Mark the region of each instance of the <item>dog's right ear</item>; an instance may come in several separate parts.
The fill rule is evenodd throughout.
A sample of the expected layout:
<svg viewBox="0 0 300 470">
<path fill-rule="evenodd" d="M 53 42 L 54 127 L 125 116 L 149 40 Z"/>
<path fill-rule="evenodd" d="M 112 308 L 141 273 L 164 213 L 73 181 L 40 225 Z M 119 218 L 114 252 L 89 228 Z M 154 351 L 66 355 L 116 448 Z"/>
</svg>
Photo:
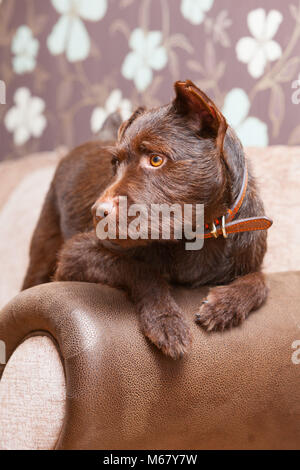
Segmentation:
<svg viewBox="0 0 300 470">
<path fill-rule="evenodd" d="M 202 91 L 189 80 L 183 82 L 179 81 L 175 82 L 174 86 L 176 94 L 173 104 L 177 112 L 191 120 L 201 134 L 201 131 L 210 131 L 215 136 L 217 148 L 222 156 L 223 152 L 223 147 L 226 131 L 228 126 L 225 118 L 213 101 Z"/>
<path fill-rule="evenodd" d="M 146 108 L 141 106 L 137 108 L 129 118 L 128 120 L 123 122 L 119 128 L 118 133 L 118 140 L 119 142 L 122 138 L 125 132 L 135 119 L 144 112 Z"/>
</svg>

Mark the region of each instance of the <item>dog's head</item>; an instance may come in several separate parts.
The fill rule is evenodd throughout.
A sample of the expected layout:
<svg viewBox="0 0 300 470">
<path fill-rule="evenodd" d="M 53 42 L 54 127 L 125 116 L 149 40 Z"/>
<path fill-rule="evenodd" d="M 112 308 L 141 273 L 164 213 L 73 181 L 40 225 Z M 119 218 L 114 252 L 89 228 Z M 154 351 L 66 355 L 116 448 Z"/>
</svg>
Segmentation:
<svg viewBox="0 0 300 470">
<path fill-rule="evenodd" d="M 219 216 L 218 209 L 223 202 L 226 189 L 226 161 L 223 148 L 227 125 L 225 118 L 214 103 L 190 81 L 179 82 L 175 83 L 175 98 L 171 104 L 147 111 L 140 107 L 119 129 L 118 140 L 112 151 L 113 155 L 112 163 L 116 177 L 94 205 L 94 213 L 101 208 L 103 217 L 118 209 L 119 196 L 126 196 L 128 205 L 143 204 L 148 207 L 152 204 L 204 204 L 206 222 L 213 216 Z"/>
</svg>

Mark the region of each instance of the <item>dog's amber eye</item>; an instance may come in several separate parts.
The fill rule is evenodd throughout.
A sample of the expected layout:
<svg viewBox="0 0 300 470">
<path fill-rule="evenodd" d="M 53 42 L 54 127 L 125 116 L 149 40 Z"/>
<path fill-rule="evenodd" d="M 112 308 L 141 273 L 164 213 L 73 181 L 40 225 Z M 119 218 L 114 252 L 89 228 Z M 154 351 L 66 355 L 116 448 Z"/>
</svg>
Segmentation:
<svg viewBox="0 0 300 470">
<path fill-rule="evenodd" d="M 120 161 L 116 158 L 114 157 L 111 161 L 111 163 L 113 167 L 114 172 L 116 172 L 118 167 L 120 163 Z"/>
<path fill-rule="evenodd" d="M 150 164 L 155 167 L 157 167 L 161 166 L 163 162 L 163 158 L 161 156 L 157 155 L 152 155 L 154 156 L 151 156 L 150 160 Z"/>
</svg>

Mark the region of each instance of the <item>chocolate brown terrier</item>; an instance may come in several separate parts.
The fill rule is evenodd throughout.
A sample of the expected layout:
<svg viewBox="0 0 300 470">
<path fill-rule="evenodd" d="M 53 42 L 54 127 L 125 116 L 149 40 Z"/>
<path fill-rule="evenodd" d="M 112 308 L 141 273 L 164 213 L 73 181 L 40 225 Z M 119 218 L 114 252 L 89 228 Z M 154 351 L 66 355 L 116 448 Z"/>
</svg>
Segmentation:
<svg viewBox="0 0 300 470">
<path fill-rule="evenodd" d="M 195 288 L 205 285 L 211 286 L 206 300 L 200 306 L 195 319 L 205 330 L 220 330 L 241 324 L 252 310 L 257 309 L 266 299 L 267 289 L 261 267 L 266 248 L 267 229 L 272 223 L 264 214 L 264 209 L 250 168 L 247 163 L 241 143 L 215 104 L 190 81 L 175 83 L 175 100 L 170 104 L 151 110 L 138 109 L 119 129 L 117 142 L 109 146 L 102 142 L 89 142 L 75 149 L 60 162 L 48 193 L 31 243 L 29 268 L 23 285 L 23 289 L 52 280 L 61 281 L 84 281 L 104 284 L 126 290 L 138 310 L 143 333 L 162 351 L 173 358 L 180 358 L 191 345 L 191 333 L 183 313 L 171 295 L 171 284 L 180 284 Z M 104 218 L 118 209 L 118 196 L 126 196 L 129 204 L 142 203 L 148 207 L 154 204 L 204 204 L 204 247 L 197 251 L 185 250 L 185 240 L 128 240 L 117 239 L 112 242 L 100 240 L 96 235 L 95 227 L 101 218 L 96 215 L 101 210 Z"/>
</svg>

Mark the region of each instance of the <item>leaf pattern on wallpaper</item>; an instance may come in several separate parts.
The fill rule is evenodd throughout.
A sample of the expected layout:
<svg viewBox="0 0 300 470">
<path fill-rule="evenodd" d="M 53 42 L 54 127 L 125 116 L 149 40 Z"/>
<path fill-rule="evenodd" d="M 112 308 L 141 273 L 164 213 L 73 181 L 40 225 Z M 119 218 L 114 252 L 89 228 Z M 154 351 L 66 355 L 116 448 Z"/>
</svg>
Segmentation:
<svg viewBox="0 0 300 470">
<path fill-rule="evenodd" d="M 224 61 L 217 59 L 215 47 L 211 39 L 207 39 L 203 49 L 203 65 L 195 60 L 187 60 L 187 66 L 190 70 L 199 74 L 201 78 L 195 80 L 195 82 L 200 89 L 204 89 L 208 93 L 212 95 L 219 106 L 222 107 L 226 93 L 222 92 L 220 82 L 225 72 L 226 67 L 226 63 Z"/>
<path fill-rule="evenodd" d="M 300 57 L 293 57 L 287 61 L 284 67 L 280 69 L 275 78 L 276 81 L 283 83 L 292 81 L 295 77 L 300 67 L 299 68 L 300 61 Z"/>
<path fill-rule="evenodd" d="M 289 138 L 288 140 L 288 144 L 291 145 L 300 145 L 300 125 L 299 125 L 295 127 L 291 133 Z"/>
<path fill-rule="evenodd" d="M 0 4 L 0 79 L 5 81 L 7 93 L 6 105 L 0 105 L 0 118 L 4 125 L 0 127 L 2 150 L 1 158 L 15 158 L 32 151 L 47 149 L 62 145 L 73 146 L 96 135 L 107 114 L 118 109 L 124 119 L 137 105 L 156 106 L 172 100 L 172 85 L 175 80 L 189 78 L 212 97 L 224 112 L 244 144 L 261 146 L 274 143 L 300 144 L 300 103 L 293 102 L 292 97 L 296 90 L 290 87 L 300 74 L 300 0 L 273 1 L 271 8 L 252 7 L 250 2 L 241 2 L 237 10 L 235 0 L 214 1 L 209 0 L 53 0 L 46 2 L 36 0 L 3 0 Z"/>
<path fill-rule="evenodd" d="M 73 93 L 73 89 L 72 82 L 73 81 L 67 80 L 60 82 L 58 89 L 57 88 L 56 103 L 56 107 L 58 111 L 62 110 L 67 106 L 71 99 Z"/>
<path fill-rule="evenodd" d="M 226 30 L 232 25 L 232 20 L 229 18 L 227 10 L 221 10 L 215 19 L 211 18 L 207 16 L 204 21 L 204 26 L 207 33 L 212 35 L 213 41 L 221 45 L 226 48 L 231 46 L 231 42 L 230 37 Z"/>
<path fill-rule="evenodd" d="M 0 33 L 0 46 L 2 47 L 9 46 L 11 42 L 14 32 L 10 27 L 10 25 L 15 9 L 16 5 L 15 0 L 11 0 L 10 2 L 2 2 L 0 5 L 0 20 L 1 24 Z"/>
<path fill-rule="evenodd" d="M 276 137 L 278 134 L 284 117 L 285 111 L 285 97 L 282 88 L 279 84 L 274 83 L 271 89 L 271 95 L 269 105 L 269 116 L 273 126 L 273 137 Z"/>
</svg>

